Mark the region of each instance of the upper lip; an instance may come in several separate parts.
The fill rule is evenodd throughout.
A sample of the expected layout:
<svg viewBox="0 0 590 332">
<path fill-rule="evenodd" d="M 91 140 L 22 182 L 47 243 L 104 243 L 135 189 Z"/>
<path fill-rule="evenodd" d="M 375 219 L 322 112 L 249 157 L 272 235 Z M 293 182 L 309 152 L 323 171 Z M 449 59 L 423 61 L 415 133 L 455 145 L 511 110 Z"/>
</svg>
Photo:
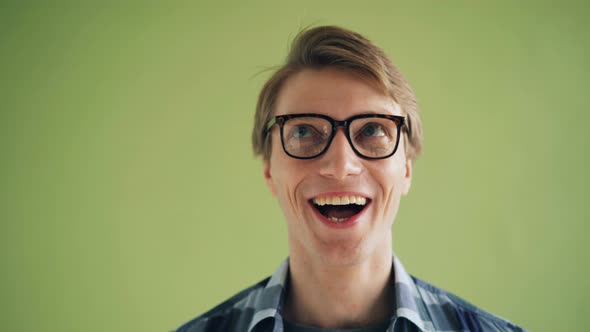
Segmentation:
<svg viewBox="0 0 590 332">
<path fill-rule="evenodd" d="M 372 199 L 369 195 L 363 193 L 357 192 L 325 192 L 319 194 L 308 197 L 308 201 L 313 201 L 314 199 L 328 197 L 341 197 L 354 196 L 358 196 L 366 198 L 368 200 Z"/>
</svg>

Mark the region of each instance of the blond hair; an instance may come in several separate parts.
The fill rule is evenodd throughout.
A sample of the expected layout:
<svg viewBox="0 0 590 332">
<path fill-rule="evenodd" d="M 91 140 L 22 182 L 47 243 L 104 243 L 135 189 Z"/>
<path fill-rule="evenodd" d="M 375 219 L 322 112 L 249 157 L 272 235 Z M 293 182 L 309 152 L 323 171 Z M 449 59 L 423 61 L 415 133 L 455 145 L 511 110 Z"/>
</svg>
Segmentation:
<svg viewBox="0 0 590 332">
<path fill-rule="evenodd" d="M 354 73 L 366 79 L 382 92 L 390 96 L 401 108 L 405 114 L 409 130 L 407 131 L 405 151 L 407 156 L 410 160 L 415 160 L 421 152 L 423 141 L 423 131 L 415 95 L 412 89 L 401 73 L 381 49 L 361 35 L 346 29 L 334 26 L 322 26 L 301 31 L 296 37 L 293 42 L 285 64 L 280 67 L 264 85 L 259 95 L 256 108 L 254 128 L 252 134 L 252 142 L 254 154 L 266 160 L 270 159 L 271 149 L 270 138 L 267 131 L 266 126 L 274 115 L 274 108 L 277 97 L 284 82 L 293 75 L 305 69 L 319 69 L 330 67 Z"/>
</svg>

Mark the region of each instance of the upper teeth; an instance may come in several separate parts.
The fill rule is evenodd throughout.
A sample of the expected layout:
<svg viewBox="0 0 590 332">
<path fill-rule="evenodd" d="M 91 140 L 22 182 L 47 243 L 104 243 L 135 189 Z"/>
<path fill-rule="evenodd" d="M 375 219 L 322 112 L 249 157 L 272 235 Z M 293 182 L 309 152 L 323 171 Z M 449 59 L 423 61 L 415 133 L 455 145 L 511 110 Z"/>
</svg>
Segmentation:
<svg viewBox="0 0 590 332">
<path fill-rule="evenodd" d="M 324 197 L 314 198 L 313 201 L 314 204 L 322 206 L 325 205 L 346 205 L 350 204 L 365 205 L 366 203 L 366 198 L 361 196 L 335 196 L 333 197 Z"/>
</svg>

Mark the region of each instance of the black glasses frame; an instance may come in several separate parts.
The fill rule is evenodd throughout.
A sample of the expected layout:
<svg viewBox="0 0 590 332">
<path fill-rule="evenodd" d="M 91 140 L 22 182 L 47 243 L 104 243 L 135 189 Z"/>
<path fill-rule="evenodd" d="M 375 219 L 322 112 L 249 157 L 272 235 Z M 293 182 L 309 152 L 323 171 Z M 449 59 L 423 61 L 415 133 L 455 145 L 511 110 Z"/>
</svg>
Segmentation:
<svg viewBox="0 0 590 332">
<path fill-rule="evenodd" d="M 289 156 L 296 159 L 311 159 L 319 157 L 329 149 L 339 126 L 344 128 L 345 135 L 351 147 L 357 156 L 366 159 L 372 160 L 389 158 L 397 151 L 402 130 L 409 130 L 405 122 L 405 117 L 401 116 L 385 114 L 361 114 L 350 117 L 342 121 L 336 120 L 326 115 L 311 113 L 303 113 L 301 114 L 297 114 L 279 115 L 274 117 L 267 123 L 266 132 L 268 134 L 274 125 L 278 124 L 280 128 L 280 132 L 281 142 L 284 152 Z M 331 132 L 326 145 L 322 151 L 315 155 L 307 157 L 302 157 L 293 155 L 287 151 L 284 140 L 283 131 L 284 125 L 288 120 L 302 117 L 312 117 L 324 119 L 331 123 Z M 350 124 L 353 120 L 361 118 L 382 118 L 391 120 L 397 124 L 398 135 L 397 136 L 395 146 L 391 153 L 385 156 L 379 157 L 374 157 L 366 156 L 356 149 L 350 136 Z"/>
</svg>

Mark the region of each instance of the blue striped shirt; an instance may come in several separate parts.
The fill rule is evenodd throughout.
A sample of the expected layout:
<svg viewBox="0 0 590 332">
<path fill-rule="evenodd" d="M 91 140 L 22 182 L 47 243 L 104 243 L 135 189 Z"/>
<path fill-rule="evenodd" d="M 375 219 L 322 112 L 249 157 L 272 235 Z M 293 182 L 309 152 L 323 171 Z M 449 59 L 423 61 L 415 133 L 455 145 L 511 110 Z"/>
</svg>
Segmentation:
<svg viewBox="0 0 590 332">
<path fill-rule="evenodd" d="M 524 331 L 523 329 L 505 320 L 483 310 L 448 292 L 427 283 L 408 274 L 395 255 L 393 260 L 395 291 L 395 306 L 387 332 L 407 332 L 480 331 L 490 332 L 503 331 Z M 283 332 L 283 319 L 281 314 L 288 278 L 289 264 L 287 258 L 272 276 L 240 292 L 211 310 L 179 327 L 176 332 L 242 331 L 249 332 Z"/>
</svg>

